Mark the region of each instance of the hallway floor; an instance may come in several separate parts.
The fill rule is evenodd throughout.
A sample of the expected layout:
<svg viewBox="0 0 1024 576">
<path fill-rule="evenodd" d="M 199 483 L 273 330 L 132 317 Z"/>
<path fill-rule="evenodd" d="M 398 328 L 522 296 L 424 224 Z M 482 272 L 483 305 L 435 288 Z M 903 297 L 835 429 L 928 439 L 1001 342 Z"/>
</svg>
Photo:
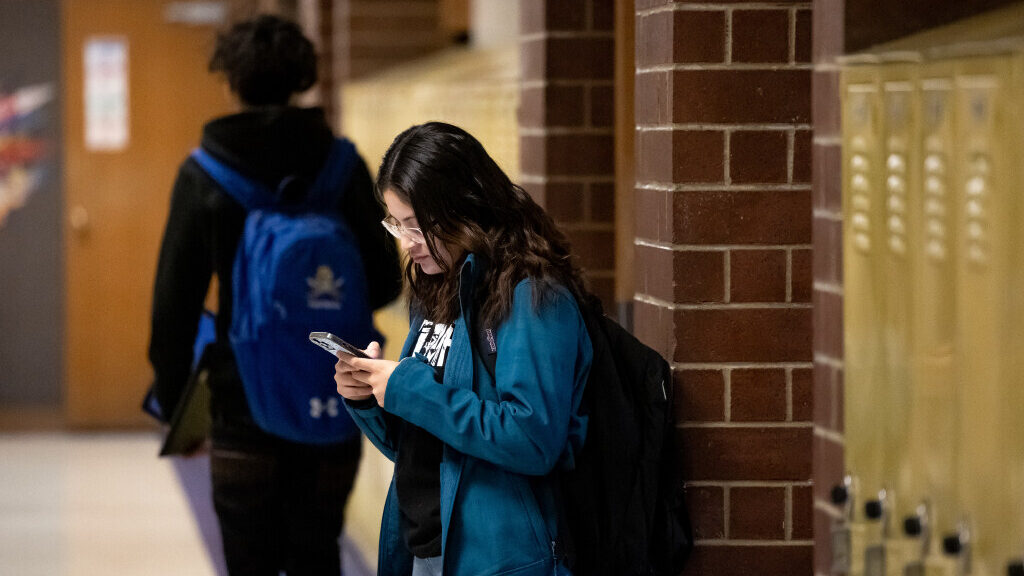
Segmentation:
<svg viewBox="0 0 1024 576">
<path fill-rule="evenodd" d="M 215 572 L 171 461 L 158 458 L 159 439 L 156 433 L 0 433 L 0 574 L 24 576 L 168 575 L 213 576 Z M 366 568 L 346 565 L 348 576 L 360 576 Z M 346 556 L 347 564 L 352 564 L 352 555 Z"/>
</svg>

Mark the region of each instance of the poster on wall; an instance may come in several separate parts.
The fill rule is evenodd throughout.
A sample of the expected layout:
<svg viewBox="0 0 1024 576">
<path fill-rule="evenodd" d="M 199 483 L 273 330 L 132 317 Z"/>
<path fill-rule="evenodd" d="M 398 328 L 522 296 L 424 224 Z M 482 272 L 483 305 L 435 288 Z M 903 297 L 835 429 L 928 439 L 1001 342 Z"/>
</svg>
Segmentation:
<svg viewBox="0 0 1024 576">
<path fill-rule="evenodd" d="M 87 38 L 84 48 L 84 106 L 85 148 L 91 151 L 114 152 L 122 150 L 127 146 L 129 138 L 128 107 L 128 55 L 127 38 L 104 36 Z"/>
<path fill-rule="evenodd" d="M 47 166 L 45 160 L 50 146 L 44 134 L 51 118 L 48 104 L 54 99 L 54 87 L 50 82 L 18 87 L 8 92 L 0 86 L 0 229 L 4 226 L 8 216 L 15 210 L 24 206 L 31 194 L 41 186 Z"/>
</svg>

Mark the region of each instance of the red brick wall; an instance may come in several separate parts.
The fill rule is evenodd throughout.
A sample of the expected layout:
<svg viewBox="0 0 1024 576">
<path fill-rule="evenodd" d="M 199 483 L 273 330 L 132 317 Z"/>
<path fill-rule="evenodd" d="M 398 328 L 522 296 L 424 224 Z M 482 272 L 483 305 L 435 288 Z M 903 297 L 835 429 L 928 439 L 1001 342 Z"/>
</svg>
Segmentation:
<svg viewBox="0 0 1024 576">
<path fill-rule="evenodd" d="M 447 40 L 440 26 L 438 8 L 439 0 L 333 0 L 335 44 L 334 77 L 341 81 L 362 76 L 424 55 L 443 46 Z"/>
<path fill-rule="evenodd" d="M 807 2 L 729 2 L 638 0 L 636 4 L 637 71 L 636 86 L 636 333 L 673 362 L 685 475 L 698 545 L 685 574 L 782 576 L 812 573 L 814 552 L 812 478 L 813 422 L 811 116 L 811 4 Z"/>
<path fill-rule="evenodd" d="M 831 556 L 830 524 L 840 513 L 830 502 L 829 490 L 842 479 L 844 467 L 843 436 L 843 325 L 840 112 L 839 97 L 839 69 L 835 60 L 843 51 L 844 25 L 844 0 L 814 0 L 813 95 L 813 191 L 814 220 L 813 229 L 814 251 L 813 277 L 814 319 L 814 474 L 815 574 L 830 574 Z"/>
<path fill-rule="evenodd" d="M 520 112 L 521 184 L 553 217 L 568 235 L 592 282 L 592 289 L 601 297 L 607 311 L 615 311 L 614 286 L 615 251 L 614 236 L 615 173 L 614 168 L 614 38 L 613 3 L 609 0 L 521 0 L 521 48 L 522 86 Z"/>
</svg>

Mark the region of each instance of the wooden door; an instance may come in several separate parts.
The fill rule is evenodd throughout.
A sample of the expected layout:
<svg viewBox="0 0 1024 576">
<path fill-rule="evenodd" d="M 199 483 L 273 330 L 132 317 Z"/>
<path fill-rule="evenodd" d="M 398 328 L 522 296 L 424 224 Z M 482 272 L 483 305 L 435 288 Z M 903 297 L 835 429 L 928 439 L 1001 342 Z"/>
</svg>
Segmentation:
<svg viewBox="0 0 1024 576">
<path fill-rule="evenodd" d="M 227 111 L 229 103 L 218 79 L 206 71 L 214 40 L 215 25 L 175 22 L 173 9 L 190 3 L 153 0 L 66 0 L 62 3 L 65 155 L 66 163 L 65 219 L 66 408 L 69 425 L 84 427 L 133 426 L 147 421 L 139 409 L 142 398 L 153 377 L 147 358 L 152 282 L 171 189 L 178 165 L 198 142 L 203 122 Z M 121 147 L 118 124 L 96 132 L 100 138 L 87 145 L 87 123 L 95 128 L 103 114 L 87 116 L 85 108 L 105 98 L 120 98 L 115 79 L 86 97 L 86 48 L 104 40 L 125 49 L 127 80 L 127 135 Z M 100 73 L 94 59 L 88 77 Z"/>
</svg>

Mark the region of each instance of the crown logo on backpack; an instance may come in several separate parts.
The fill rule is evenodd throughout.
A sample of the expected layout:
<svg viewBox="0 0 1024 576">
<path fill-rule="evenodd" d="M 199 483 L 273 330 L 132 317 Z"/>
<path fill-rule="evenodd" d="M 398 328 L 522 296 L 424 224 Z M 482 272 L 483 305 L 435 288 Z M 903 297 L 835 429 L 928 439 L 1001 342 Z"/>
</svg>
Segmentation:
<svg viewBox="0 0 1024 576">
<path fill-rule="evenodd" d="M 317 269 L 314 277 L 306 279 L 310 289 L 308 296 L 308 307 L 315 309 L 339 309 L 341 305 L 341 290 L 345 280 L 341 278 L 336 279 L 332 270 L 329 266 L 321 265 Z"/>
</svg>

